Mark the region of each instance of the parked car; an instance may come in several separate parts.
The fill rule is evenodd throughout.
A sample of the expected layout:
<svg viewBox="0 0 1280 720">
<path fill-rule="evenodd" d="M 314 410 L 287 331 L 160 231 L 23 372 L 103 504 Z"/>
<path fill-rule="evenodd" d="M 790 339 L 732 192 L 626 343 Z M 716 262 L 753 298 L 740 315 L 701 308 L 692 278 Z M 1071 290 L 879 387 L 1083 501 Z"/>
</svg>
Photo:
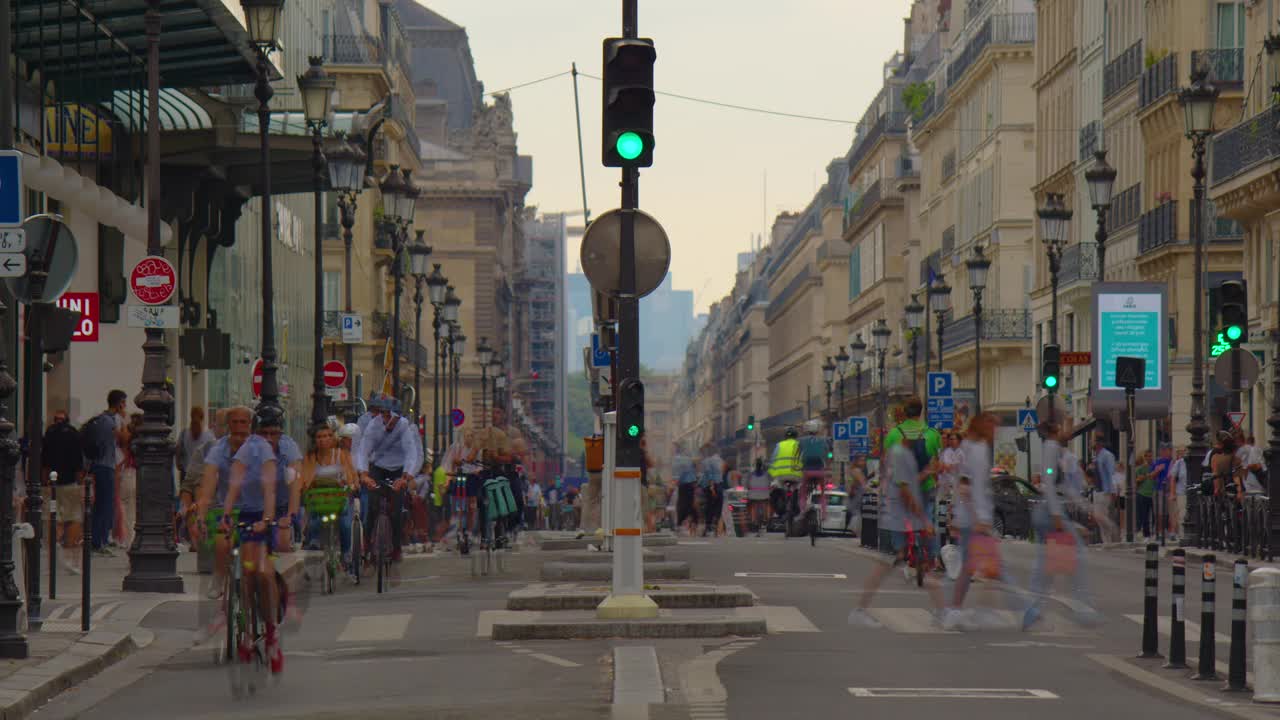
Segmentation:
<svg viewBox="0 0 1280 720">
<path fill-rule="evenodd" d="M 1034 503 L 1039 501 L 1039 490 L 1022 478 L 1002 472 L 992 472 L 991 485 L 994 499 L 993 516 L 993 530 L 999 536 L 1029 537 L 1031 528 L 1031 513 Z"/>
<path fill-rule="evenodd" d="M 826 492 L 826 511 L 822 515 L 819 527 L 820 534 L 845 534 L 846 530 L 845 514 L 849 512 L 848 503 L 849 498 L 846 492 L 829 488 Z M 822 493 L 818 492 L 813 492 L 810 497 L 810 503 L 821 511 Z"/>
</svg>

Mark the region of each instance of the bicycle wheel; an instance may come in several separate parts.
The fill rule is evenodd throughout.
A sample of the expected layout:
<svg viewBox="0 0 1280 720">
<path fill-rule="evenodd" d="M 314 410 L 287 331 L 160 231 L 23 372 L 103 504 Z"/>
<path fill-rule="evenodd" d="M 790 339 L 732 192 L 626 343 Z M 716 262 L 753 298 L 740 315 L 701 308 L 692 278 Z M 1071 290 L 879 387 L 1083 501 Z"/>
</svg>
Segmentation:
<svg viewBox="0 0 1280 720">
<path fill-rule="evenodd" d="M 336 520 L 328 522 L 328 535 L 325 566 L 325 593 L 330 594 L 336 593 L 336 581 L 338 562 L 338 554 L 340 550 L 340 543 L 337 532 Z"/>
<path fill-rule="evenodd" d="M 390 558 L 390 537 L 389 522 L 384 512 L 379 514 L 374 527 L 374 560 L 376 568 L 376 591 L 382 594 L 385 590 L 386 574 L 385 570 Z"/>
<path fill-rule="evenodd" d="M 228 572 L 223 584 L 223 590 L 222 607 L 224 628 L 220 635 L 219 643 L 215 653 L 215 664 L 223 664 L 234 662 L 236 658 L 236 644 L 238 621 L 238 602 L 239 584 L 232 576 L 232 572 Z"/>
<path fill-rule="evenodd" d="M 807 521 L 809 528 L 809 534 L 811 542 L 811 547 L 815 547 L 818 535 L 819 525 L 817 517 L 818 515 L 817 511 L 811 508 L 807 516 Z"/>
<path fill-rule="evenodd" d="M 350 556 L 349 569 L 354 583 L 357 587 L 360 583 L 362 567 L 362 559 L 365 548 L 363 526 L 358 506 L 353 513 L 352 522 Z"/>
<path fill-rule="evenodd" d="M 922 587 L 923 585 L 927 562 L 927 557 L 923 546 L 917 537 L 916 544 L 915 559 L 916 581 L 917 587 Z"/>
</svg>

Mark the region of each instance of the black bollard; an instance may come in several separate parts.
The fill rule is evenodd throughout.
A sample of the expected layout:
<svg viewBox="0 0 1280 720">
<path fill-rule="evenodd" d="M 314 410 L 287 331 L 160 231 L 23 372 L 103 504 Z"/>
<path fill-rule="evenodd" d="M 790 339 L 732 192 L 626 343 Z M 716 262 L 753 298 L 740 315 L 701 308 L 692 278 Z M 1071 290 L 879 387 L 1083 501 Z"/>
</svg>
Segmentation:
<svg viewBox="0 0 1280 720">
<path fill-rule="evenodd" d="M 1246 559 L 1240 558 L 1235 561 L 1233 568 L 1233 589 L 1231 619 L 1231 635 L 1229 656 L 1228 684 L 1222 689 L 1226 692 L 1243 692 L 1247 690 L 1246 677 L 1246 588 L 1248 573 L 1248 564 Z"/>
<path fill-rule="evenodd" d="M 90 610 L 91 551 L 93 539 L 92 526 L 91 485 L 93 478 L 92 473 L 86 473 L 84 478 L 83 499 L 82 539 L 81 628 L 81 632 L 89 632 L 91 615 Z"/>
<path fill-rule="evenodd" d="M 1202 576 L 1202 600 L 1201 627 L 1199 649 L 1199 665 L 1197 673 L 1192 677 L 1196 680 L 1216 680 L 1221 679 L 1215 668 L 1216 649 L 1215 644 L 1215 596 L 1216 556 L 1208 553 L 1204 558 Z"/>
<path fill-rule="evenodd" d="M 51 471 L 49 482 L 50 499 L 48 521 L 48 553 L 49 557 L 48 564 L 48 599 L 56 599 L 56 584 L 58 564 L 57 559 L 57 547 L 58 509 L 56 505 L 56 486 L 58 475 L 56 471 Z"/>
<path fill-rule="evenodd" d="M 1182 548 L 1172 550 L 1172 597 L 1171 620 L 1171 641 L 1168 662 L 1163 666 L 1168 669 L 1187 669 L 1185 650 L 1185 569 L 1186 565 L 1185 552 Z"/>
<path fill-rule="evenodd" d="M 1158 652 L 1158 605 L 1158 559 L 1159 545 L 1150 542 L 1146 547 L 1146 554 L 1144 588 L 1144 614 L 1141 658 L 1158 658 L 1162 657 Z"/>
</svg>

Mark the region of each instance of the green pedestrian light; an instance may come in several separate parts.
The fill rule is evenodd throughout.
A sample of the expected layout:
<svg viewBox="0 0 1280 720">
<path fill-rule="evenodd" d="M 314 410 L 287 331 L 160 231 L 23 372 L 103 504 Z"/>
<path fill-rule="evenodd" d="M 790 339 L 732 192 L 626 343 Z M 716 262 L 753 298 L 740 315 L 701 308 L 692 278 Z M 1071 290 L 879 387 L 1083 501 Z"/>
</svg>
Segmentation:
<svg viewBox="0 0 1280 720">
<path fill-rule="evenodd" d="M 627 433 L 629 437 L 638 437 L 640 433 L 640 429 L 638 425 L 633 424 L 627 427 Z"/>
<path fill-rule="evenodd" d="M 616 150 L 619 156 L 626 160 L 633 160 L 639 157 L 644 151 L 644 141 L 637 133 L 628 131 L 619 135 L 616 141 Z"/>
<path fill-rule="evenodd" d="M 1058 385 L 1058 380 L 1056 376 L 1050 375 L 1044 378 L 1044 386 L 1047 388 L 1054 388 Z"/>
<path fill-rule="evenodd" d="M 1243 334 L 1243 329 L 1237 325 L 1231 325 L 1226 328 L 1226 335 L 1227 339 L 1234 342 L 1239 340 Z"/>
</svg>

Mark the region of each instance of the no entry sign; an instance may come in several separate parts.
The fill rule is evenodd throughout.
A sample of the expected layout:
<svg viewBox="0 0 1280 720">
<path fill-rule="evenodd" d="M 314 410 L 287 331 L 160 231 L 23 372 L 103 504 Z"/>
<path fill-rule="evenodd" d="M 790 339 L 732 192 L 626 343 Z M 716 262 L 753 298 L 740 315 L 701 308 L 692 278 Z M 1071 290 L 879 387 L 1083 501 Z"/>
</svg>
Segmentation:
<svg viewBox="0 0 1280 720">
<path fill-rule="evenodd" d="M 325 363 L 323 367 L 323 377 L 326 387 L 335 388 L 345 385 L 348 376 L 347 369 L 342 362 L 336 360 L 332 360 Z"/>
<path fill-rule="evenodd" d="M 159 305 L 167 303 L 176 291 L 176 273 L 173 266 L 167 259 L 157 256 L 147 256 L 135 265 L 130 275 L 130 287 L 135 297 L 141 302 L 148 305 Z"/>
<path fill-rule="evenodd" d="M 251 379 L 253 397 L 257 398 L 261 396 L 263 380 L 263 362 L 260 357 L 252 364 Z"/>
</svg>

